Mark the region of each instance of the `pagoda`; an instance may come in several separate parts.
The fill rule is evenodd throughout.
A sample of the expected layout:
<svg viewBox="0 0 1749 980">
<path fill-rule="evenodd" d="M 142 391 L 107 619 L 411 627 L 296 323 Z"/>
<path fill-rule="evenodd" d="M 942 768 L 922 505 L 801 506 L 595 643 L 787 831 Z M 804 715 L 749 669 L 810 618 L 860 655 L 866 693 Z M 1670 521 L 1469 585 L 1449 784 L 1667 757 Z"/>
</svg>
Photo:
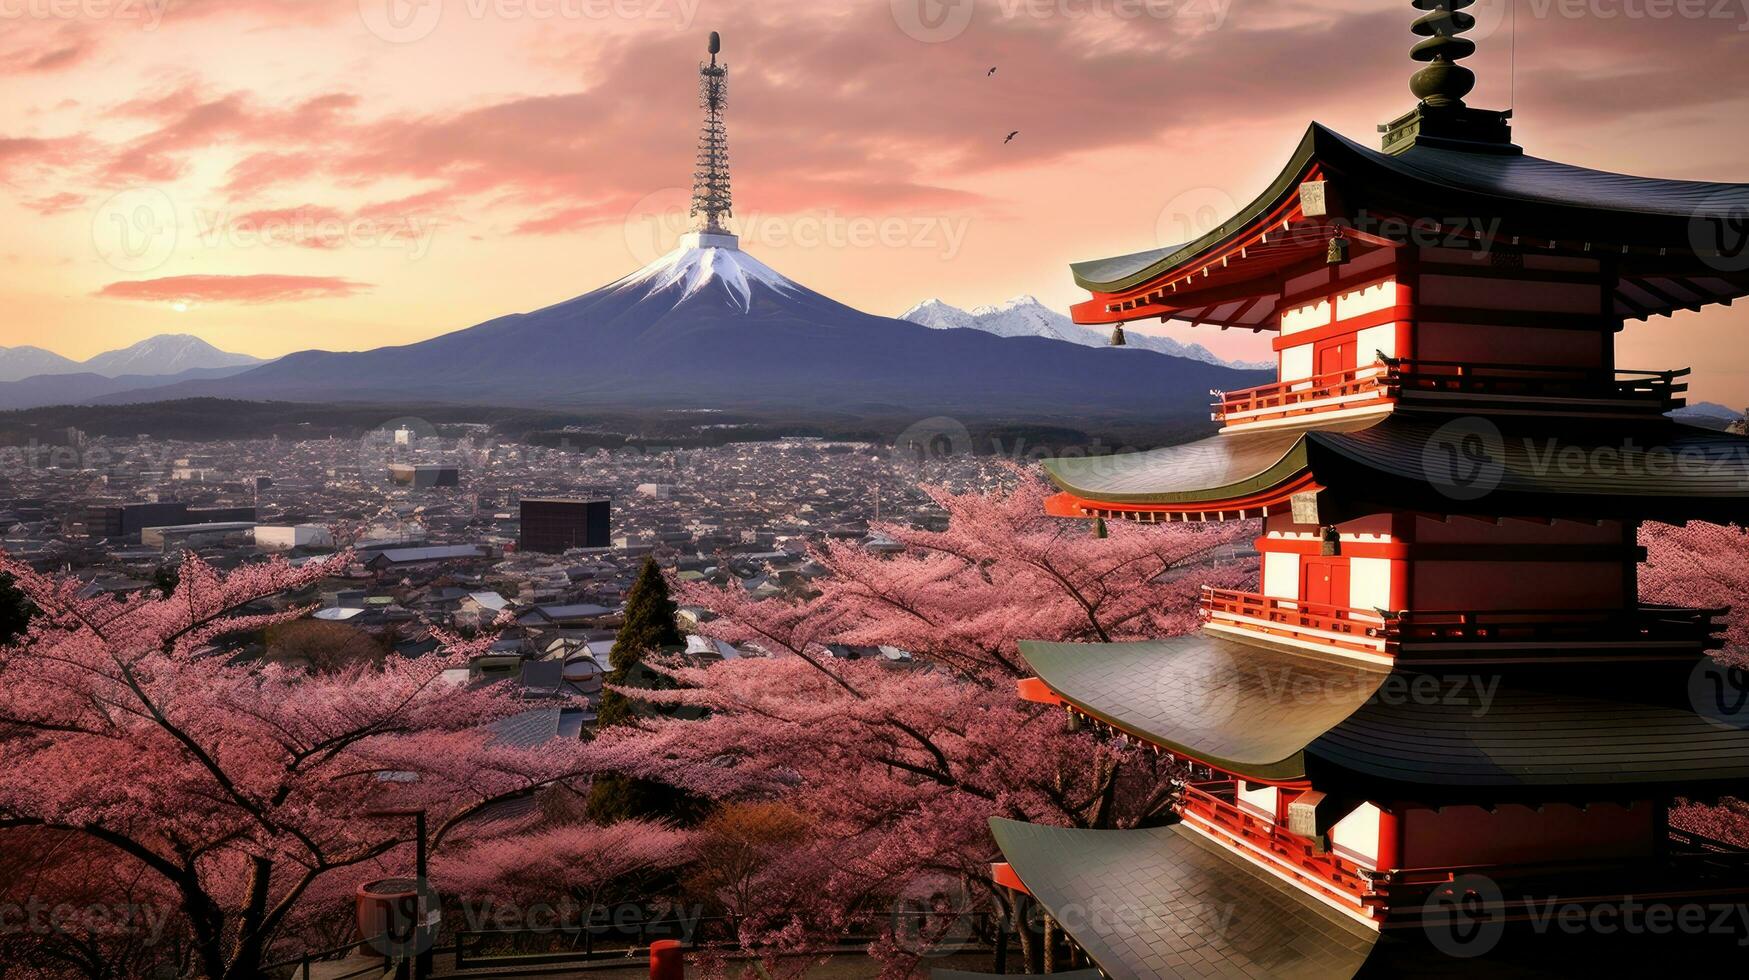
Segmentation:
<svg viewBox="0 0 1749 980">
<path fill-rule="evenodd" d="M 1073 830 L 996 820 L 997 881 L 1034 901 L 1073 941 L 1076 961 L 1122 980 L 1178 976 L 1567 975 L 1600 962 L 1614 974 L 1669 966 L 1719 941 L 1741 961 L 1749 920 L 1749 855 L 1668 825 L 1674 799 L 1710 800 L 1749 791 L 1749 729 L 1711 700 L 1722 611 L 1639 602 L 1640 522 L 1741 521 L 1749 508 L 1749 438 L 1672 422 L 1687 371 L 1620 369 L 1613 342 L 1625 322 L 1728 302 L 1749 293 L 1740 233 L 1749 185 L 1638 178 L 1533 158 L 1513 142 L 1509 112 L 1468 107 L 1469 0 L 1415 0 L 1415 109 L 1383 126 L 1378 152 L 1314 123 L 1268 189 L 1217 228 L 1184 245 L 1075 264 L 1072 274 L 1091 297 L 1072 308 L 1077 323 L 1112 325 L 1152 318 L 1273 333 L 1279 379 L 1256 389 L 1215 393 L 1216 436 L 1131 456 L 1048 460 L 1051 515 L 1106 521 L 1260 521 L 1260 592 L 1204 589 L 1199 633 L 1157 641 L 1104 644 L 1025 643 L 1021 697 L 1063 708 L 1069 723 L 1174 758 L 1181 773 L 1174 823 L 1131 830 Z"/>
</svg>

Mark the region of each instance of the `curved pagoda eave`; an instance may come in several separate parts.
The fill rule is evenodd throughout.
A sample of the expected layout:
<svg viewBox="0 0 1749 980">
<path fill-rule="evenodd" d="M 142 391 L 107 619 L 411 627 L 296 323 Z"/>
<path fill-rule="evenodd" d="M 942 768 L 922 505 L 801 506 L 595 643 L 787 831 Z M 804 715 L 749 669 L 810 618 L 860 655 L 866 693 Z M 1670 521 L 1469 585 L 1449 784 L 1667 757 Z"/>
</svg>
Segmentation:
<svg viewBox="0 0 1749 980">
<path fill-rule="evenodd" d="M 1091 324 L 1150 318 L 1174 309 L 1197 310 L 1237 298 L 1269 293 L 1269 280 L 1281 262 L 1321 252 L 1332 221 L 1340 220 L 1356 234 L 1367 235 L 1366 219 L 1432 219 L 1460 215 L 1498 237 L 1488 244 L 1528 250 L 1556 246 L 1616 257 L 1622 276 L 1676 277 L 1706 305 L 1749 294 L 1749 277 L 1733 270 L 1729 242 L 1710 247 L 1696 222 L 1717 221 L 1724 230 L 1749 207 L 1749 184 L 1658 179 L 1599 171 L 1529 156 L 1514 147 L 1466 148 L 1428 140 L 1393 155 L 1375 151 L 1313 122 L 1275 178 L 1259 196 L 1211 231 L 1184 244 L 1070 264 L 1075 283 L 1095 296 L 1073 307 L 1075 321 Z M 1341 203 L 1330 214 L 1308 219 L 1299 205 L 1299 184 L 1315 175 L 1335 188 Z M 1665 314 L 1681 306 L 1680 302 L 1643 312 Z M 1249 321 L 1241 325 L 1262 329 L 1268 325 Z M 1158 302 L 1141 302 L 1154 293 Z"/>
<path fill-rule="evenodd" d="M 1381 419 L 1311 431 L 1233 433 L 1143 453 L 1042 461 L 1046 475 L 1068 498 L 1051 503 L 1056 516 L 1083 516 L 1087 513 L 1245 515 L 1285 503 L 1299 490 L 1328 489 L 1347 517 L 1383 510 L 1504 517 L 1557 515 L 1578 519 L 1737 520 L 1749 504 L 1749 437 L 1682 425 L 1665 419 L 1627 425 L 1534 417 L 1495 421 L 1399 410 Z M 1482 457 L 1453 459 L 1479 445 Z"/>
<path fill-rule="evenodd" d="M 1367 702 L 1387 676 L 1386 671 L 1265 648 L 1199 633 L 1162 640 L 1109 644 L 1021 642 L 1021 657 L 1051 691 L 1078 711 L 1141 739 L 1233 775 L 1271 782 L 1295 782 L 1306 778 L 1305 748 Z"/>
</svg>

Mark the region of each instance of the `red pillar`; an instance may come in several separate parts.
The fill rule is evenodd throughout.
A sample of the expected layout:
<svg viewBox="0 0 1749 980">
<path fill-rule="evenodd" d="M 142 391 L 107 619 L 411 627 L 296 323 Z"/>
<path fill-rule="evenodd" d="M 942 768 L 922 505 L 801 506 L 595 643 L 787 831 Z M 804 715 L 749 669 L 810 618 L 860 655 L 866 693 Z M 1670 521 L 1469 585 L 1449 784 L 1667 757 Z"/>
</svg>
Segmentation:
<svg viewBox="0 0 1749 980">
<path fill-rule="evenodd" d="M 650 980 L 684 980 L 685 975 L 682 945 L 678 940 L 665 939 L 653 941 L 650 946 Z"/>
</svg>

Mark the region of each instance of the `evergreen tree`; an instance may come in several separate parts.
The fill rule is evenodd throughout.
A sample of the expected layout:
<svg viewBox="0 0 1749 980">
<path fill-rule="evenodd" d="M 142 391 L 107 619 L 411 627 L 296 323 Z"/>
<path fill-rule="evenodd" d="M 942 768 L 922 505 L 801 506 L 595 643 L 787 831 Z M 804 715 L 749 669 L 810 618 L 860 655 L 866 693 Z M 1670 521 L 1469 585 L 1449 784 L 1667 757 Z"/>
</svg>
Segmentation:
<svg viewBox="0 0 1749 980">
<path fill-rule="evenodd" d="M 0 645 L 12 643 L 25 633 L 30 619 L 36 612 L 36 606 L 17 588 L 11 575 L 0 574 Z"/>
<path fill-rule="evenodd" d="M 610 668 L 606 684 L 649 689 L 672 686 L 666 677 L 648 668 L 644 658 L 665 648 L 680 647 L 684 641 L 676 625 L 678 607 L 669 594 L 667 582 L 654 558 L 647 558 L 626 599 L 623 624 L 609 653 Z M 588 803 L 589 815 L 604 824 L 635 818 L 689 821 L 698 818 L 702 802 L 667 784 L 616 774 L 600 774 L 594 779 Z M 597 714 L 597 729 L 635 723 L 637 715 L 651 709 L 609 688 L 603 692 Z"/>
<path fill-rule="evenodd" d="M 666 580 L 654 559 L 647 558 L 627 596 L 624 611 L 624 622 L 609 653 L 610 671 L 606 679 L 609 685 L 652 688 L 660 685 L 662 678 L 644 666 L 645 656 L 664 647 L 680 646 L 684 642 L 675 624 L 678 608 L 670 596 Z M 609 689 L 603 693 L 598 713 L 598 728 L 628 723 L 637 709 L 632 700 Z"/>
</svg>

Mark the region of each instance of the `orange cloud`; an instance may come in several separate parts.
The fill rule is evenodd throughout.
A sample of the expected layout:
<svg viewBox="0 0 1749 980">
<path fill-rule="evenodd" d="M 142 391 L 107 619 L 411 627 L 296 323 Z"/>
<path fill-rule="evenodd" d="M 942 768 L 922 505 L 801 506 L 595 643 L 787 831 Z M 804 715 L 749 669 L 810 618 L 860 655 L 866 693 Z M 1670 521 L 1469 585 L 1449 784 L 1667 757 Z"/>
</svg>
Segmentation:
<svg viewBox="0 0 1749 980">
<path fill-rule="evenodd" d="M 371 285 L 337 277 L 257 274 L 253 275 L 190 275 L 141 280 L 113 282 L 101 288 L 94 295 L 105 298 L 155 302 L 227 303 L 257 304 L 289 302 L 349 296 L 369 290 Z"/>
</svg>

